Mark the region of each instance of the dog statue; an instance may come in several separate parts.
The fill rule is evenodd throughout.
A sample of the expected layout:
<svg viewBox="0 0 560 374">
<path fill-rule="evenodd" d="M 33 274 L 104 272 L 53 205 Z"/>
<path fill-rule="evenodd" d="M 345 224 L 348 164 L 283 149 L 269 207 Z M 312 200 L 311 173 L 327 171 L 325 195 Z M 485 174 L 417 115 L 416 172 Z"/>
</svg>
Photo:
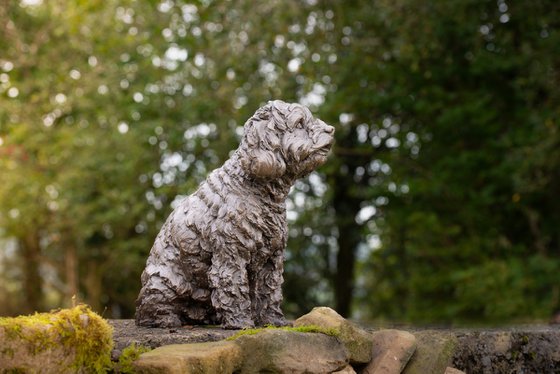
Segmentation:
<svg viewBox="0 0 560 374">
<path fill-rule="evenodd" d="M 244 125 L 244 134 L 239 147 L 221 168 L 214 170 L 193 194 L 183 199 L 170 215 L 156 238 L 141 278 L 142 288 L 137 299 L 136 324 L 141 326 L 162 327 L 175 327 L 187 324 L 221 324 L 223 328 L 236 329 L 267 325 L 281 326 L 287 324 L 282 312 L 283 254 L 287 241 L 287 229 L 285 200 L 290 188 L 297 179 L 307 175 L 325 162 L 333 142 L 334 128 L 315 118 L 306 107 L 277 100 L 260 108 Z"/>
</svg>

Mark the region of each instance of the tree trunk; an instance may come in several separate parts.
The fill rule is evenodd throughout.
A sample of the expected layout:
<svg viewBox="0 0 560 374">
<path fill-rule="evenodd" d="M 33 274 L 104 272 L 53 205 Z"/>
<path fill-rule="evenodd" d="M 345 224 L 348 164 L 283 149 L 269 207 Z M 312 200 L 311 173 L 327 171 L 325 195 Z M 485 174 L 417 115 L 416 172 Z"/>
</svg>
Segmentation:
<svg viewBox="0 0 560 374">
<path fill-rule="evenodd" d="M 341 240 L 339 237 L 339 250 L 337 256 L 337 271 L 335 277 L 335 307 L 337 312 L 344 317 L 349 317 L 351 314 L 351 305 L 353 297 L 355 272 L 355 264 L 356 260 L 355 249 L 355 245 L 347 240 Z"/>
<path fill-rule="evenodd" d="M 100 313 L 102 312 L 101 308 L 102 286 L 102 278 L 100 272 L 101 267 L 98 261 L 94 259 L 90 259 L 88 262 L 86 279 L 85 280 L 86 300 L 88 304 L 89 304 L 93 311 Z"/>
<path fill-rule="evenodd" d="M 72 245 L 68 243 L 65 247 L 65 277 L 66 281 L 65 304 L 69 307 L 74 305 L 75 296 L 77 299 L 79 290 L 78 279 L 78 261 L 76 248 Z"/>
<path fill-rule="evenodd" d="M 361 227 L 355 222 L 355 217 L 360 209 L 360 204 L 361 200 L 352 197 L 348 190 L 350 186 L 348 179 L 353 180 L 347 176 L 343 176 L 337 175 L 335 179 L 333 203 L 336 214 L 336 222 L 339 233 L 337 239 L 338 243 L 337 264 L 334 287 L 335 295 L 335 305 L 336 311 L 344 317 L 349 317 L 351 313 L 351 305 L 353 297 L 355 273 L 356 253 L 357 247 L 361 240 Z"/>
<path fill-rule="evenodd" d="M 43 304 L 43 294 L 42 290 L 43 282 L 40 272 L 41 249 L 40 248 L 40 237 L 38 231 L 32 231 L 19 241 L 22 254 L 23 263 L 23 267 L 22 267 L 24 279 L 24 289 L 25 305 L 24 310 L 29 313 L 42 310 Z"/>
</svg>

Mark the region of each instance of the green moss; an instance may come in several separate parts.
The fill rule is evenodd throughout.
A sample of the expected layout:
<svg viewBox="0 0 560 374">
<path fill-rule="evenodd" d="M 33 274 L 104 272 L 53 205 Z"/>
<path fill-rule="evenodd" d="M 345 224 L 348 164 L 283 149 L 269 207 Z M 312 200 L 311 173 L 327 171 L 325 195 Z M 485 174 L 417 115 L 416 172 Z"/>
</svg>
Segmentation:
<svg viewBox="0 0 560 374">
<path fill-rule="evenodd" d="M 11 359 L 12 358 L 14 357 L 14 351 L 13 349 L 8 347 L 9 348 L 5 348 L 1 350 L 0 351 L 0 355 L 5 356 Z"/>
<path fill-rule="evenodd" d="M 24 374 L 29 372 L 25 369 L 21 368 L 15 368 L 13 369 L 9 369 L 4 373 L 9 374 Z"/>
<path fill-rule="evenodd" d="M 331 328 L 324 328 L 314 325 L 305 325 L 307 326 L 291 327 L 289 326 L 283 327 L 267 326 L 262 328 L 248 329 L 242 330 L 238 332 L 225 340 L 229 341 L 234 340 L 242 336 L 251 335 L 255 335 L 263 331 L 268 330 L 278 330 L 294 332 L 311 333 L 320 333 L 331 336 L 338 336 L 339 332 L 335 329 Z"/>
<path fill-rule="evenodd" d="M 134 343 L 124 349 L 119 357 L 119 361 L 115 364 L 113 368 L 115 373 L 121 373 L 123 374 L 134 373 L 134 369 L 132 365 L 134 361 L 138 359 L 141 354 L 147 352 L 151 350 L 151 348 L 143 346 L 137 346 Z"/>
<path fill-rule="evenodd" d="M 53 347 L 61 345 L 69 352 L 74 352 L 74 360 L 70 368 L 87 372 L 104 373 L 111 364 L 110 355 L 113 344 L 112 337 L 112 329 L 109 324 L 85 305 L 80 305 L 70 309 L 65 309 L 50 313 L 35 313 L 34 315 L 11 318 L 0 318 L 0 329 L 3 329 L 8 339 L 19 339 L 26 342 L 29 353 L 35 355 Z"/>
</svg>

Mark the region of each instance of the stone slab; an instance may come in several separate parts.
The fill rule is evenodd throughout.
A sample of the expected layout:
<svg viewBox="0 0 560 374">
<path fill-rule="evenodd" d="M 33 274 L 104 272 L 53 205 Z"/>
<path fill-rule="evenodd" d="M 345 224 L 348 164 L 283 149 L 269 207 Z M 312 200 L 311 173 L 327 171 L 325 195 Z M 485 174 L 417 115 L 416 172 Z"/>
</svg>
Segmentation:
<svg viewBox="0 0 560 374">
<path fill-rule="evenodd" d="M 163 346 L 141 355 L 140 358 L 133 363 L 135 373 L 142 374 L 222 374 L 230 374 L 236 371 L 241 367 L 242 361 L 242 353 L 240 348 L 237 344 L 227 341 L 221 341 L 219 342 L 213 342 L 186 344 L 178 344 Z"/>
<path fill-rule="evenodd" d="M 231 336 L 237 332 L 236 330 L 225 330 L 216 326 L 187 326 L 179 328 L 152 328 L 136 326 L 134 320 L 109 320 L 110 325 L 113 327 L 113 338 L 115 343 L 112 355 L 112 360 L 118 360 L 123 349 L 133 344 L 137 346 L 144 346 L 153 349 L 162 346 L 174 344 L 179 344 L 209 342 L 213 342 L 223 340 Z"/>
<path fill-rule="evenodd" d="M 307 333 L 277 330 L 265 330 L 254 335 L 243 335 L 232 341 L 241 347 L 243 354 L 243 362 L 240 373 L 280 373 L 284 374 L 297 373 L 319 374 L 336 372 L 345 369 L 348 364 L 348 352 L 344 345 L 335 337 L 319 333 Z"/>
</svg>

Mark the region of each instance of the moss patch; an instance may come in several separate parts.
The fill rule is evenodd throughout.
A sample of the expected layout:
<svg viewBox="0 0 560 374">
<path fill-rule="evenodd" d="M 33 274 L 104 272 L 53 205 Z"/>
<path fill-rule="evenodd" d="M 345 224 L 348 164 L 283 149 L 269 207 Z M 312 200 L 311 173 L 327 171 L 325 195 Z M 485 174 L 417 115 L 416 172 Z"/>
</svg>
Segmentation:
<svg viewBox="0 0 560 374">
<path fill-rule="evenodd" d="M 248 329 L 242 330 L 228 338 L 226 340 L 230 341 L 238 338 L 242 336 L 251 335 L 255 335 L 263 331 L 276 330 L 287 331 L 291 332 L 312 333 L 321 333 L 330 336 L 338 337 L 339 333 L 336 329 L 332 328 L 323 328 L 319 326 L 313 325 L 305 325 L 307 326 L 291 327 L 290 326 L 282 327 L 268 326 L 261 328 Z"/>
<path fill-rule="evenodd" d="M 100 373 L 105 372 L 111 364 L 110 354 L 113 346 L 112 329 L 109 324 L 85 305 L 80 305 L 70 309 L 65 309 L 50 313 L 37 313 L 33 315 L 10 318 L 0 318 L 0 332 L 4 334 L 5 344 L 4 358 L 9 358 L 10 353 L 26 354 L 30 360 L 37 355 L 47 354 L 51 350 L 63 351 L 67 360 L 71 355 L 70 370 Z M 42 365 L 42 361 L 35 364 Z"/>
<path fill-rule="evenodd" d="M 139 358 L 141 354 L 151 351 L 151 348 L 143 346 L 137 346 L 134 343 L 124 349 L 121 354 L 119 358 L 118 362 L 115 363 L 113 368 L 114 372 L 119 373 L 126 374 L 136 372 L 133 366 L 133 362 Z"/>
</svg>

